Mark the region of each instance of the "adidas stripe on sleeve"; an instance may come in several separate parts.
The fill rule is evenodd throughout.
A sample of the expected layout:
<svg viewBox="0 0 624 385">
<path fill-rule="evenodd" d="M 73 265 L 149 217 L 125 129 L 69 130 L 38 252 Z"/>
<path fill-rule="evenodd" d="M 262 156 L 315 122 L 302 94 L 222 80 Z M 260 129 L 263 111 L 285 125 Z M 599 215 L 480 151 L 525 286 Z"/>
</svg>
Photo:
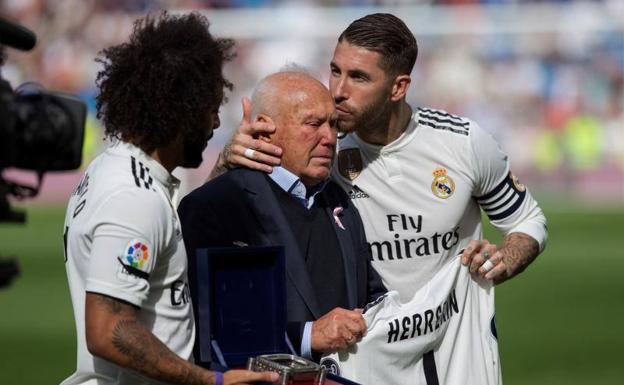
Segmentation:
<svg viewBox="0 0 624 385">
<path fill-rule="evenodd" d="M 423 124 L 432 128 L 440 130 L 445 130 L 462 135 L 469 136 L 469 122 L 455 115 L 450 114 L 444 111 L 425 108 L 419 108 L 418 123 Z"/>
</svg>

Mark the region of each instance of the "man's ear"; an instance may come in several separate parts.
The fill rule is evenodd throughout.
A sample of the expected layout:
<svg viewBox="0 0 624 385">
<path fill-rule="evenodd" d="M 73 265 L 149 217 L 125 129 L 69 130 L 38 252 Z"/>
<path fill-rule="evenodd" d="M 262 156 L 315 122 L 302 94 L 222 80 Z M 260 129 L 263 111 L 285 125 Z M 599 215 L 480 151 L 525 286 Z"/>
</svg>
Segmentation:
<svg viewBox="0 0 624 385">
<path fill-rule="evenodd" d="M 261 113 L 256 116 L 254 120 L 255 122 L 275 124 L 272 118 L 268 115 Z M 256 139 L 259 139 L 264 141 L 268 143 L 271 143 L 271 139 L 275 132 L 271 133 L 262 132 L 258 133 Z"/>
<path fill-rule="evenodd" d="M 403 75 L 399 75 L 394 79 L 392 87 L 392 91 L 390 97 L 391 101 L 395 102 L 400 100 L 405 97 L 408 89 L 411 82 L 411 76 L 404 74 Z"/>
</svg>

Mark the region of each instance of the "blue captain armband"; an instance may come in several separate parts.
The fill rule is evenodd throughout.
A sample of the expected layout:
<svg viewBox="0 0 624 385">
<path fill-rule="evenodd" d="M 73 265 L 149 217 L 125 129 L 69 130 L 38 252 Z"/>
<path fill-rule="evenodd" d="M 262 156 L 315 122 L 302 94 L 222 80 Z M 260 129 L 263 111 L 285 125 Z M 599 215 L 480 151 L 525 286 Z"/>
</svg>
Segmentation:
<svg viewBox="0 0 624 385">
<path fill-rule="evenodd" d="M 526 187 L 518 181 L 517 177 L 510 171 L 506 177 L 492 190 L 488 193 L 482 196 L 476 198 L 478 203 L 492 221 L 503 219 L 513 214 L 522 204 L 526 196 Z"/>
</svg>

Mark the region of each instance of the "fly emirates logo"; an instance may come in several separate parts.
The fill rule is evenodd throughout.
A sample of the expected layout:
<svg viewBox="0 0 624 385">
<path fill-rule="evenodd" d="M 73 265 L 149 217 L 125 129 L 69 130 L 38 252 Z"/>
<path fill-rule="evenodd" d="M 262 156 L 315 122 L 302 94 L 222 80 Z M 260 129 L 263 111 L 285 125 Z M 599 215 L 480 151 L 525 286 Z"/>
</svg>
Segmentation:
<svg viewBox="0 0 624 385">
<path fill-rule="evenodd" d="M 371 251 L 371 261 L 388 261 L 406 259 L 427 256 L 437 254 L 449 250 L 459 242 L 458 226 L 446 232 L 435 232 L 431 234 L 424 230 L 422 214 L 415 217 L 404 214 L 390 214 L 386 215 L 388 235 L 385 240 L 380 240 L 367 243 Z"/>
</svg>

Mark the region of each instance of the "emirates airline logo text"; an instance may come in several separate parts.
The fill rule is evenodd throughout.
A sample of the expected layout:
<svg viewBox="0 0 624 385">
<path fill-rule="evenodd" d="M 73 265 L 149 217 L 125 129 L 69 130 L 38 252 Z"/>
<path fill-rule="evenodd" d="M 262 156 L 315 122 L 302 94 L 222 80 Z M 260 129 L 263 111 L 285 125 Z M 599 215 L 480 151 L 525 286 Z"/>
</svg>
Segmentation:
<svg viewBox="0 0 624 385">
<path fill-rule="evenodd" d="M 442 233 L 436 232 L 428 237 L 417 236 L 422 232 L 423 226 L 423 219 L 421 215 L 415 216 L 411 216 L 404 214 L 391 214 L 386 215 L 388 230 L 392 235 L 393 240 L 389 241 L 377 241 L 369 242 L 368 245 L 371 251 L 371 261 L 384 261 L 426 256 L 436 254 L 449 250 L 459 242 L 458 227 Z"/>
</svg>

